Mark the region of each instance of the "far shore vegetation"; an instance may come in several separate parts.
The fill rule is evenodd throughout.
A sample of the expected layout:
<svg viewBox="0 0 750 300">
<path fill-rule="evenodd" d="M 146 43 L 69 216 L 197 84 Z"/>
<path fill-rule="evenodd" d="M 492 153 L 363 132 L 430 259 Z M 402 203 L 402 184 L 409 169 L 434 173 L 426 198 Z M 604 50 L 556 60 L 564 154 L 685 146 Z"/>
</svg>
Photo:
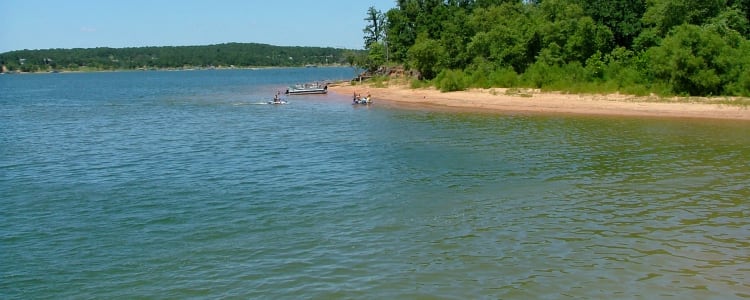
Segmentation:
<svg viewBox="0 0 750 300">
<path fill-rule="evenodd" d="M 736 97 L 750 97 L 750 0 L 398 0 L 395 7 L 384 13 L 372 7 L 365 14 L 366 26 L 363 31 L 366 55 L 356 63 L 369 71 L 369 75 L 381 75 L 389 78 L 398 73 L 410 75 L 415 78 L 412 86 L 433 86 L 442 91 L 455 91 L 473 88 L 514 88 L 575 93 L 612 93 L 664 97 L 679 96 L 683 98 L 711 96 L 721 104 L 748 103 Z"/>
<path fill-rule="evenodd" d="M 95 48 L 24 50 L 13 51 L 0 54 L 0 61 L 4 68 L 3 72 L 42 72 L 75 71 L 85 72 L 94 71 L 132 70 L 193 69 L 206 68 L 288 67 L 342 65 L 352 65 L 356 56 L 361 55 L 362 50 L 355 50 L 335 48 L 274 46 L 265 44 L 247 43 L 228 43 L 213 45 L 197 46 L 110 48 L 105 47 Z"/>
</svg>

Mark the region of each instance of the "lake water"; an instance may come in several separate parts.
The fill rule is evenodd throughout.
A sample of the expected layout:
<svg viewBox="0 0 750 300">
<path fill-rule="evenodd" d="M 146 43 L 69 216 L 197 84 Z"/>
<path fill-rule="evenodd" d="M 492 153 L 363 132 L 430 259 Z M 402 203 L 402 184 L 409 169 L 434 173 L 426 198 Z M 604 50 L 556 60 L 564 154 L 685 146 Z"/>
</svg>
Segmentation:
<svg viewBox="0 0 750 300">
<path fill-rule="evenodd" d="M 750 298 L 750 123 L 730 121 L 435 112 L 379 106 L 352 106 L 347 95 L 290 96 L 288 105 L 261 105 L 289 84 L 320 80 L 348 79 L 355 75 L 351 68 L 290 69 L 13 75 L 0 75 L 0 299 L 212 298 L 523 299 L 617 299 L 621 298 L 722 299 Z"/>
</svg>

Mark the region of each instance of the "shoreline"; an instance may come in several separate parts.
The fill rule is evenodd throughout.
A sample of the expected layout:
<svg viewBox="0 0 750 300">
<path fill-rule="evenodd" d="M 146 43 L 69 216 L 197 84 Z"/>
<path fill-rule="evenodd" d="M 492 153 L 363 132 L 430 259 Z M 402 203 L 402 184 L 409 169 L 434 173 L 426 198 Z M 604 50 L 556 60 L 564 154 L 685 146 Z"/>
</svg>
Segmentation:
<svg viewBox="0 0 750 300">
<path fill-rule="evenodd" d="M 369 84 L 353 85 L 349 82 L 329 84 L 329 91 L 347 96 L 357 93 L 364 95 L 370 93 L 375 102 L 401 108 L 429 109 L 474 112 L 509 113 L 592 115 L 609 116 L 656 117 L 740 120 L 750 121 L 750 109 L 746 106 L 735 104 L 684 102 L 691 99 L 702 100 L 710 99 L 699 97 L 683 98 L 678 102 L 668 100 L 676 98 L 643 97 L 619 94 L 566 94 L 554 92 L 542 92 L 532 89 L 499 88 L 470 90 L 444 93 L 434 88 L 423 88 L 413 89 L 405 85 L 390 85 L 386 87 L 375 87 Z M 732 98 L 717 98 L 717 100 L 725 99 L 730 103 Z"/>
<path fill-rule="evenodd" d="M 175 72 L 178 71 L 193 71 L 216 70 L 257 70 L 274 69 L 297 68 L 332 68 L 347 67 L 343 65 L 335 65 L 331 64 L 329 65 L 322 65 L 313 67 L 301 66 L 256 66 L 230 67 L 226 66 L 208 67 L 178 68 L 147 68 L 125 69 L 96 69 L 78 70 L 62 69 L 32 72 L 23 72 L 14 70 L 12 71 L 0 72 L 3 75 L 18 75 L 41 74 L 53 74 L 76 73 L 101 73 L 124 72 L 140 72 L 163 71 Z"/>
</svg>

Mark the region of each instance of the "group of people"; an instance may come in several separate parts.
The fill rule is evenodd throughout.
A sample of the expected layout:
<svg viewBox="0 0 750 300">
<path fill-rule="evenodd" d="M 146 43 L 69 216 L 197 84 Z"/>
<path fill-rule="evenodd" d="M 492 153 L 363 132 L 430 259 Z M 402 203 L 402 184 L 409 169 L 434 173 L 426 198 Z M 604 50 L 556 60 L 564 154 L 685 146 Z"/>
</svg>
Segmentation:
<svg viewBox="0 0 750 300">
<path fill-rule="evenodd" d="M 371 94 L 368 92 L 366 97 L 363 97 L 355 91 L 353 95 L 353 104 L 368 104 L 372 103 Z M 270 103 L 275 104 L 285 103 L 284 102 L 281 97 L 281 93 L 282 92 L 278 91 L 277 92 L 274 96 L 272 101 L 268 102 Z"/>
<path fill-rule="evenodd" d="M 362 97 L 361 94 L 357 94 L 356 91 L 355 91 L 353 95 L 353 104 L 367 104 L 372 103 L 371 98 L 369 91 L 366 97 Z"/>
</svg>

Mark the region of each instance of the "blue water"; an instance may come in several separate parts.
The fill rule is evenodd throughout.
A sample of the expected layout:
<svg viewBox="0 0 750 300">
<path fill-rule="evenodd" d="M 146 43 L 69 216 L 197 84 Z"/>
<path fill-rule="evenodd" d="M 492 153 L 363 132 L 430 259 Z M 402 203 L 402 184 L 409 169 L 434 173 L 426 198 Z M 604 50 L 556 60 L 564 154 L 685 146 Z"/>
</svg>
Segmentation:
<svg viewBox="0 0 750 300">
<path fill-rule="evenodd" d="M 11 75 L 0 77 L 0 299 L 123 298 L 232 298 L 503 299 L 616 298 L 727 299 L 750 298 L 750 122 L 441 112 L 379 105 L 352 106 L 347 95 L 289 96 L 287 105 L 263 105 L 278 91 L 294 83 L 352 78 L 352 68 L 283 69 Z"/>
</svg>

